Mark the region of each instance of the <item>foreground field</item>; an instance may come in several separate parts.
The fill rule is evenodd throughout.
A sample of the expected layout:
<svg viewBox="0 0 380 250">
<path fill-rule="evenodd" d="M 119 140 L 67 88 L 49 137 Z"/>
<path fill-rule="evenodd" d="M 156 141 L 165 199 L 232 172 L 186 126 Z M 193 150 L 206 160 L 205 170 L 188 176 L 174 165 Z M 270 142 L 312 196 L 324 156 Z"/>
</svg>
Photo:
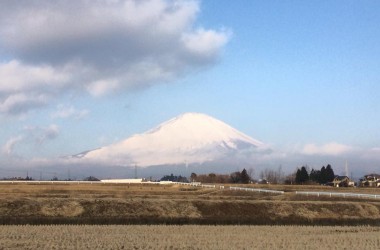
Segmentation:
<svg viewBox="0 0 380 250">
<path fill-rule="evenodd" d="M 196 226 L 192 225 L 181 226 L 147 225 L 109 226 L 26 226 L 0 226 L 0 249 L 380 249 L 380 227 L 329 227 L 283 226 Z"/>
<path fill-rule="evenodd" d="M 194 187 L 174 185 L 124 184 L 24 184 L 0 184 L 0 224 L 6 225 L 25 224 L 186 224 L 224 225 L 235 224 L 260 225 L 369 225 L 380 226 L 380 200 L 376 200 L 357 198 L 344 198 L 305 196 L 297 195 L 293 192 L 286 192 L 282 194 L 274 194 L 240 191 L 232 191 L 227 189 Z M 371 192 L 379 190 L 365 189 Z"/>
</svg>

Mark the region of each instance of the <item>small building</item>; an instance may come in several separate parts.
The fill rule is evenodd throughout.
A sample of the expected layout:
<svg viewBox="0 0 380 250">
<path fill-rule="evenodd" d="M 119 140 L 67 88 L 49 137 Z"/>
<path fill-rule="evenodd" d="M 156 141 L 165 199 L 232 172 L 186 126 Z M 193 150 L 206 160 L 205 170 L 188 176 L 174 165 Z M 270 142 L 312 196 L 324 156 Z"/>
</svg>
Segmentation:
<svg viewBox="0 0 380 250">
<path fill-rule="evenodd" d="M 370 175 L 365 175 L 363 179 L 361 179 L 361 186 L 366 187 L 380 187 L 380 175 L 378 174 L 368 174 Z"/>
<path fill-rule="evenodd" d="M 351 180 L 350 179 L 349 177 L 345 176 L 335 176 L 334 180 L 332 182 L 333 186 L 336 187 L 351 187 L 355 186 L 355 182 Z"/>
<path fill-rule="evenodd" d="M 257 183 L 258 184 L 270 184 L 268 180 L 264 179 L 259 179 Z"/>
</svg>

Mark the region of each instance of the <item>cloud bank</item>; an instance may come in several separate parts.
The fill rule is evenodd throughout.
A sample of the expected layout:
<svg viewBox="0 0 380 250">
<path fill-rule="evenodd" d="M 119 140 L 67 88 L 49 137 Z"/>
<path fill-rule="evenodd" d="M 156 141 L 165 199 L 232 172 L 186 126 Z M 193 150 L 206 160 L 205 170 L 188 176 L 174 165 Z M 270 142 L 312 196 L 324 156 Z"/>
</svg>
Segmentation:
<svg viewBox="0 0 380 250">
<path fill-rule="evenodd" d="M 222 29 L 218 30 L 197 27 L 195 23 L 199 9 L 199 1 L 185 0 L 172 1 L 160 0 L 112 0 L 76 1 L 64 0 L 50 1 L 46 0 L 18 1 L 5 0 L 0 2 L 0 114 L 17 115 L 49 104 L 50 100 L 70 91 L 89 94 L 96 97 L 123 91 L 147 87 L 165 81 L 170 81 L 187 73 L 215 64 L 229 38 L 229 31 Z"/>
<path fill-rule="evenodd" d="M 215 171 L 223 173 L 233 172 L 237 169 L 248 168 L 253 168 L 257 175 L 266 169 L 278 169 L 280 165 L 282 169 L 286 174 L 293 173 L 296 169 L 306 165 L 310 168 L 319 169 L 323 166 L 331 164 L 336 174 L 346 174 L 346 164 L 348 164 L 349 170 L 356 177 L 360 177 L 367 173 L 378 172 L 378 163 L 380 159 L 380 148 L 360 148 L 334 142 L 330 143 L 319 145 L 313 143 L 307 144 L 297 149 L 281 148 L 277 148 L 272 144 L 273 148 L 266 150 L 259 150 L 249 154 L 241 155 L 237 155 L 237 158 L 226 158 L 219 162 L 213 162 L 211 165 L 206 162 L 202 165 L 197 163 L 190 163 L 186 171 L 199 171 L 206 173 Z M 60 133 L 59 127 L 54 124 L 44 127 L 25 127 L 18 135 L 11 138 L 3 145 L 2 150 L 3 155 L 13 160 L 5 163 L 13 169 L 23 169 L 31 171 L 50 171 L 60 172 L 64 176 L 68 168 L 71 169 L 72 173 L 78 175 L 88 174 L 88 171 L 93 171 L 93 175 L 98 175 L 104 177 L 112 176 L 109 171 L 114 168 L 115 172 L 124 172 L 129 168 L 125 158 L 117 157 L 103 161 L 96 160 L 96 161 L 80 158 L 67 156 L 54 158 L 38 157 L 35 155 L 31 158 L 26 158 L 17 154 L 20 147 L 27 147 L 32 150 L 34 147 L 47 146 L 49 142 L 56 139 Z M 180 164 L 176 166 L 167 166 L 167 168 L 153 166 L 147 168 L 146 173 L 147 175 L 153 172 L 174 171 L 183 174 L 185 164 Z M 128 176 L 133 177 L 133 170 Z"/>
<path fill-rule="evenodd" d="M 305 145 L 302 151 L 303 154 L 308 155 L 320 155 L 337 156 L 352 152 L 355 151 L 353 147 L 342 144 L 341 144 L 334 142 L 333 142 L 326 144 L 322 145 L 310 144 Z"/>
<path fill-rule="evenodd" d="M 17 153 L 17 147 L 21 146 L 22 147 L 27 147 L 32 150 L 37 146 L 41 146 L 47 142 L 55 139 L 59 136 L 60 132 L 59 126 L 55 124 L 50 125 L 45 127 L 35 126 L 27 126 L 22 129 L 19 134 L 8 139 L 6 143 L 2 146 L 2 150 L 3 155 L 12 158 L 21 158 Z"/>
</svg>

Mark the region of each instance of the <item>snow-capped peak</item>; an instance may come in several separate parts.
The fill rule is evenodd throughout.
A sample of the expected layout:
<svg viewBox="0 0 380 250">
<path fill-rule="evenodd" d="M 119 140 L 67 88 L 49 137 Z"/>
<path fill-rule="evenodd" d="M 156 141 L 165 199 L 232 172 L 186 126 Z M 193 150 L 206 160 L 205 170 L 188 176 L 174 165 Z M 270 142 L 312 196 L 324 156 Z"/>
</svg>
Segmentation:
<svg viewBox="0 0 380 250">
<path fill-rule="evenodd" d="M 127 139 L 100 149 L 88 152 L 83 158 L 112 162 L 126 165 L 134 163 L 140 166 L 175 164 L 186 162 L 197 162 L 212 161 L 243 149 L 262 147 L 263 143 L 248 136 L 242 133 L 221 121 L 204 114 L 198 113 L 185 113 L 163 123 L 155 128 L 144 133 L 135 135 Z"/>
<path fill-rule="evenodd" d="M 205 144 L 221 141 L 228 142 L 235 140 L 240 140 L 260 147 L 263 143 L 248 136 L 242 133 L 221 121 L 207 115 L 200 113 L 185 113 L 161 124 L 155 128 L 145 133 L 145 134 L 154 134 L 166 137 L 173 137 L 174 136 L 181 139 L 181 145 L 188 143 L 192 144 L 196 143 Z"/>
</svg>

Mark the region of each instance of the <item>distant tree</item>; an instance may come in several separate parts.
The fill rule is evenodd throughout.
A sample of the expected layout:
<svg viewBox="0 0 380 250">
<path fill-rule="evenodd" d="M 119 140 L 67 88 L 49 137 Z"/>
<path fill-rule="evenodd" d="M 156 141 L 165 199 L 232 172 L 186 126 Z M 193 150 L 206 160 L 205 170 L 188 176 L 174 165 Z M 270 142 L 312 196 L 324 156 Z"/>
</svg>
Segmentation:
<svg viewBox="0 0 380 250">
<path fill-rule="evenodd" d="M 178 182 L 184 182 L 188 183 L 189 182 L 187 178 L 183 176 L 179 175 L 175 181 Z"/>
<path fill-rule="evenodd" d="M 303 184 L 307 182 L 308 180 L 309 182 L 309 176 L 307 170 L 305 166 L 302 166 L 300 170 L 299 168 L 296 173 L 296 180 L 295 180 L 297 184 Z"/>
<path fill-rule="evenodd" d="M 263 170 L 261 170 L 259 175 L 259 179 L 265 179 L 266 177 L 266 175 Z"/>
<path fill-rule="evenodd" d="M 216 178 L 216 183 L 229 183 L 230 180 L 229 175 L 217 175 Z"/>
<path fill-rule="evenodd" d="M 332 182 L 334 180 L 335 176 L 334 172 L 330 164 L 329 163 L 326 167 L 326 178 L 327 182 Z"/>
<path fill-rule="evenodd" d="M 319 182 L 320 184 L 324 184 L 328 182 L 328 179 L 326 170 L 325 166 L 322 166 L 321 170 L 320 171 Z"/>
<path fill-rule="evenodd" d="M 264 179 L 268 181 L 270 183 L 275 184 L 284 182 L 285 176 L 284 178 L 284 174 L 282 170 L 282 167 L 281 164 L 277 170 L 270 169 L 266 169 L 260 172 L 260 179 L 264 180 Z"/>
<path fill-rule="evenodd" d="M 195 173 L 191 173 L 190 177 L 190 181 L 194 182 L 194 180 L 195 182 L 197 178 L 197 174 Z"/>
<path fill-rule="evenodd" d="M 282 169 L 282 165 L 280 165 L 276 173 L 277 184 L 278 183 L 283 183 L 284 181 L 284 173 Z"/>
<path fill-rule="evenodd" d="M 319 183 L 320 179 L 320 175 L 321 171 L 320 170 L 316 170 L 312 169 L 310 173 L 309 178 L 311 181 Z"/>
<path fill-rule="evenodd" d="M 290 185 L 294 184 L 296 183 L 295 179 L 296 181 L 296 175 L 297 171 L 293 173 L 286 176 L 284 182 L 285 184 Z"/>
<path fill-rule="evenodd" d="M 272 169 L 265 169 L 264 172 L 264 177 L 265 175 L 264 179 L 268 181 L 270 183 L 277 183 L 277 181 L 275 173 Z"/>
<path fill-rule="evenodd" d="M 230 183 L 230 175 L 223 175 L 212 173 L 208 174 L 201 174 L 197 175 L 196 180 L 196 181 L 204 183 Z"/>
<path fill-rule="evenodd" d="M 241 173 L 237 171 L 238 172 L 234 172 L 230 174 L 230 179 L 231 183 L 240 183 L 241 181 Z"/>
<path fill-rule="evenodd" d="M 174 177 L 175 178 L 172 172 L 171 175 L 166 175 L 164 176 L 159 180 L 164 181 L 174 181 Z"/>
<path fill-rule="evenodd" d="M 307 182 L 309 179 L 309 175 L 305 166 L 304 165 L 301 169 L 302 182 Z"/>
<path fill-rule="evenodd" d="M 295 181 L 296 184 L 301 184 L 302 183 L 301 178 L 301 170 L 298 168 L 296 172 Z"/>
<path fill-rule="evenodd" d="M 101 181 L 99 179 L 93 176 L 89 176 L 85 178 L 84 177 L 83 181 Z"/>
<path fill-rule="evenodd" d="M 244 168 L 240 174 L 241 183 L 248 184 L 250 182 L 250 178 L 248 174 L 246 169 Z"/>
<path fill-rule="evenodd" d="M 250 167 L 247 171 L 248 174 L 250 178 L 250 180 L 253 180 L 254 179 L 254 175 L 255 173 L 254 168 Z"/>
<path fill-rule="evenodd" d="M 209 183 L 215 183 L 216 181 L 216 174 L 215 173 L 211 173 L 208 175 L 209 179 Z"/>
<path fill-rule="evenodd" d="M 181 182 L 188 182 L 187 178 L 180 175 L 178 176 L 176 176 L 172 174 L 171 175 L 167 175 L 163 176 L 160 180 L 162 181 L 166 181 Z"/>
<path fill-rule="evenodd" d="M 169 174 L 171 175 L 166 175 L 161 178 L 160 180 L 163 181 L 174 181 L 176 177 L 176 176 L 173 175 L 173 173 Z"/>
</svg>

